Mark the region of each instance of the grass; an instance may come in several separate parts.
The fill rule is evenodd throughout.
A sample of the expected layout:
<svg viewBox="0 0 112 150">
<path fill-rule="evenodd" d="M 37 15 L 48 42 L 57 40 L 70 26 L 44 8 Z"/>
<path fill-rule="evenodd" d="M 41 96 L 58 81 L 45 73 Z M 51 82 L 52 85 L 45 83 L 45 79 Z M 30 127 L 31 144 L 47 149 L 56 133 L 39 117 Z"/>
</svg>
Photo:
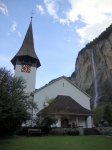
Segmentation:
<svg viewBox="0 0 112 150">
<path fill-rule="evenodd" d="M 100 136 L 50 136 L 34 137 L 28 136 L 30 137 L 18 136 L 13 136 L 15 137 L 4 139 L 0 139 L 0 150 L 112 150 L 112 137 Z"/>
</svg>

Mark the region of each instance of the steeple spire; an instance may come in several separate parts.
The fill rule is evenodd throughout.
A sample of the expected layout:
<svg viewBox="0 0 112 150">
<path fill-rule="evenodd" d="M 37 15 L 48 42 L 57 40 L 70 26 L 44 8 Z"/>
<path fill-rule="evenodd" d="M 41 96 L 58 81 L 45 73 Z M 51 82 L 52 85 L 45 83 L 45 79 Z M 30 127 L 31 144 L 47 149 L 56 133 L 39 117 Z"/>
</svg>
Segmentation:
<svg viewBox="0 0 112 150">
<path fill-rule="evenodd" d="M 34 14 L 32 9 L 31 16 L 31 21 L 32 23 L 33 14 Z"/>
<path fill-rule="evenodd" d="M 37 68 L 41 65 L 39 60 L 35 52 L 34 45 L 33 37 L 32 26 L 32 15 L 31 18 L 31 22 L 30 23 L 27 31 L 23 42 L 21 47 L 17 53 L 12 59 L 11 61 L 14 66 L 15 66 L 17 58 L 23 57 L 21 58 L 26 57 L 30 57 L 30 58 L 35 60 L 37 63 L 37 67 L 36 65 Z"/>
</svg>

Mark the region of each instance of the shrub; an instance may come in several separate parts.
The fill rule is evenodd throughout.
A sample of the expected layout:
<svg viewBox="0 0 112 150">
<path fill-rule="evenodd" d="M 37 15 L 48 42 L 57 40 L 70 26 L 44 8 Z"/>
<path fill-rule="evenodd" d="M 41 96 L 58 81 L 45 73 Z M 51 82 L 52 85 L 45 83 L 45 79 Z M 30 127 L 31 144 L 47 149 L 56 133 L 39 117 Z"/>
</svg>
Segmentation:
<svg viewBox="0 0 112 150">
<path fill-rule="evenodd" d="M 79 131 L 76 129 L 70 129 L 67 131 L 67 135 L 79 135 Z"/>
</svg>

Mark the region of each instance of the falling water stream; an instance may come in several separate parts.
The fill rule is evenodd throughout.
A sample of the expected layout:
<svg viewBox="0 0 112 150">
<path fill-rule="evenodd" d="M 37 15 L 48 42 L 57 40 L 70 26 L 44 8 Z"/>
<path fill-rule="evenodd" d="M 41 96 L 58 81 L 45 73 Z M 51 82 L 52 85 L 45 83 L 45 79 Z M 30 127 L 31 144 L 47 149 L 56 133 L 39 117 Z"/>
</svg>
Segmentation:
<svg viewBox="0 0 112 150">
<path fill-rule="evenodd" d="M 94 83 L 94 91 L 95 95 L 94 102 L 94 109 L 97 105 L 98 101 L 98 86 L 96 74 L 96 69 L 95 65 L 94 56 L 93 49 L 91 49 L 92 63 L 93 69 Z"/>
</svg>

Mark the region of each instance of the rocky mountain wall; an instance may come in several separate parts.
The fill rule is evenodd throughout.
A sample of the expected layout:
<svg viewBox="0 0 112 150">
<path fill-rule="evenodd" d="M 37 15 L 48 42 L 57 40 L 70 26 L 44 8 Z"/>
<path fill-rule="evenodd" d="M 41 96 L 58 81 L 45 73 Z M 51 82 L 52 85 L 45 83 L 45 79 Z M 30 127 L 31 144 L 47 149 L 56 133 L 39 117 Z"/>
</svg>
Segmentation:
<svg viewBox="0 0 112 150">
<path fill-rule="evenodd" d="M 88 44 L 87 45 L 87 46 L 80 51 L 77 58 L 75 66 L 75 72 L 72 73 L 71 77 L 71 81 L 73 82 L 80 87 L 86 92 L 92 96 L 91 105 L 93 107 L 95 107 L 100 104 L 104 102 L 112 102 L 112 25 L 104 31 L 101 35 L 92 42 Z"/>
</svg>

